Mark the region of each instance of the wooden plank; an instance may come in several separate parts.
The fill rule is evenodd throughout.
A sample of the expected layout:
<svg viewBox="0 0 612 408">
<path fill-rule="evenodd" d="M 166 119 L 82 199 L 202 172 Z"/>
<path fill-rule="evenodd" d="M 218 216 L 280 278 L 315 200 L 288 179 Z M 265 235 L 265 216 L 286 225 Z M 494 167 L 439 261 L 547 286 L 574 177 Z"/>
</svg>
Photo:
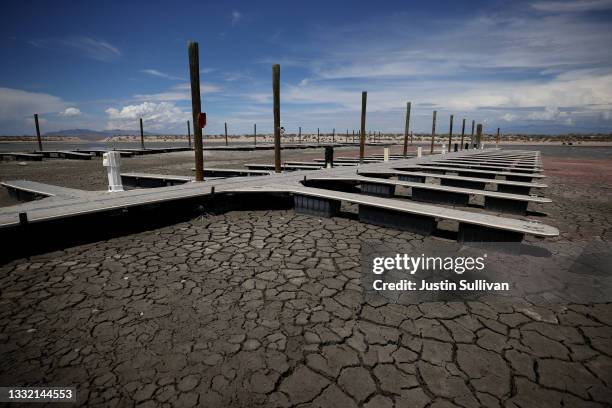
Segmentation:
<svg viewBox="0 0 612 408">
<path fill-rule="evenodd" d="M 275 191 L 282 192 L 289 190 L 293 194 L 299 194 L 327 199 L 332 199 L 349 202 L 355 204 L 365 205 L 419 215 L 450 220 L 487 227 L 543 237 L 554 237 L 559 235 L 558 229 L 554 227 L 534 221 L 509 218 L 454 209 L 428 204 L 418 203 L 407 200 L 401 200 L 371 196 L 353 193 L 331 191 L 302 186 L 293 185 L 276 187 Z M 262 191 L 258 188 L 250 188 L 246 186 L 241 188 L 237 187 L 232 191 L 239 192 L 251 192 Z"/>
<path fill-rule="evenodd" d="M 509 200 L 543 203 L 549 203 L 553 201 L 547 198 L 533 195 L 525 195 L 505 193 L 495 191 L 485 190 L 471 189 L 433 184 L 395 180 L 358 176 L 351 177 L 309 177 L 308 180 L 335 181 L 350 182 L 352 181 L 361 183 L 365 182 L 375 184 L 380 184 L 419 188 L 445 192 L 465 194 L 499 198 Z"/>
<path fill-rule="evenodd" d="M 448 171 L 455 172 L 464 172 L 493 175 L 506 176 L 531 177 L 529 178 L 545 178 L 546 176 L 542 174 L 520 173 L 500 171 L 485 170 L 473 169 L 464 169 L 452 167 L 442 166 L 423 166 L 419 164 L 403 167 L 397 167 L 396 170 L 412 171 L 409 169 L 415 169 L 415 171 L 419 171 L 436 170 L 448 172 Z"/>
<path fill-rule="evenodd" d="M 507 185 L 519 187 L 538 188 L 548 188 L 546 184 L 527 182 L 523 182 L 511 181 L 496 179 L 479 178 L 448 175 L 421 172 L 414 172 L 395 171 L 391 172 L 383 172 L 377 173 L 383 175 L 403 175 L 434 178 L 473 182 L 479 182 L 488 184 L 503 185 Z M 362 174 L 367 177 L 369 175 L 378 174 L 373 172 L 361 172 L 358 174 Z"/>
</svg>

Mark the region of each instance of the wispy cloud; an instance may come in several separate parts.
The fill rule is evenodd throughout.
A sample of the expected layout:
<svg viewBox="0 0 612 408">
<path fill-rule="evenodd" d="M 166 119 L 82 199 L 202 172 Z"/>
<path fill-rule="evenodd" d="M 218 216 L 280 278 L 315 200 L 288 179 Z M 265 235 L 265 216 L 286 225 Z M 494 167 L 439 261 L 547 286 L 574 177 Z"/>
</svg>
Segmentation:
<svg viewBox="0 0 612 408">
<path fill-rule="evenodd" d="M 612 0 L 568 0 L 566 1 L 540 1 L 532 3 L 531 6 L 535 9 L 542 11 L 553 12 L 580 12 L 597 10 L 612 9 Z"/>
<path fill-rule="evenodd" d="M 177 76 L 170 75 L 155 69 L 142 69 L 141 72 L 149 75 L 163 78 L 171 80 L 183 80 L 185 79 Z"/>
<path fill-rule="evenodd" d="M 233 10 L 231 13 L 231 22 L 232 26 L 235 26 L 238 22 L 242 20 L 243 16 L 244 15 L 240 12 L 236 10 Z"/>
<path fill-rule="evenodd" d="M 74 36 L 70 37 L 34 39 L 29 41 L 30 45 L 40 48 L 52 50 L 57 50 L 77 54 L 84 57 L 100 61 L 111 61 L 121 56 L 120 50 L 115 46 L 104 40 L 83 36 Z"/>
<path fill-rule="evenodd" d="M 190 85 L 189 83 L 185 83 L 181 84 L 178 84 L 166 91 L 158 93 L 148 94 L 140 94 L 134 95 L 134 99 L 142 101 L 154 101 L 158 102 L 163 101 L 184 101 L 191 100 Z M 201 93 L 206 94 L 219 92 L 222 89 L 216 85 L 208 83 L 202 83 L 200 87 Z"/>
</svg>

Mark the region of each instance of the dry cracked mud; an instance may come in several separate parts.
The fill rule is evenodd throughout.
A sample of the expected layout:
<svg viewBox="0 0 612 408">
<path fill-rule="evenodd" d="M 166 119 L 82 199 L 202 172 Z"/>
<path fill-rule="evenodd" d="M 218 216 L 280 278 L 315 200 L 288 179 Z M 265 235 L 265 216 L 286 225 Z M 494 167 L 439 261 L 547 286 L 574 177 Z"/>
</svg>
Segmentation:
<svg viewBox="0 0 612 408">
<path fill-rule="evenodd" d="M 406 305 L 364 300 L 360 283 L 360 252 L 362 243 L 383 241 L 409 246 L 434 238 L 363 224 L 349 217 L 324 219 L 296 214 L 292 211 L 256 211 L 204 216 L 185 223 L 14 261 L 0 267 L 0 385 L 76 385 L 79 404 L 92 406 L 319 407 L 604 407 L 612 402 L 612 303 L 535 305 L 521 299 L 498 301 L 437 302 Z M 561 228 L 561 241 L 610 240 L 610 190 L 600 190 L 602 176 L 567 178 L 567 163 L 547 162 L 552 167 L 547 194 L 554 199 L 545 221 Z"/>
</svg>

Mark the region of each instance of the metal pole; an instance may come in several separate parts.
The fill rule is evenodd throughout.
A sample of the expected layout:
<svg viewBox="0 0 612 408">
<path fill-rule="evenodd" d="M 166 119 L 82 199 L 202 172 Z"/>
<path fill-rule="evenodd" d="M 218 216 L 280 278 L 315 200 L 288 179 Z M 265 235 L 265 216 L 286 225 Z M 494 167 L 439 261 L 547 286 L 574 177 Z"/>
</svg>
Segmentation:
<svg viewBox="0 0 612 408">
<path fill-rule="evenodd" d="M 433 154 L 434 152 L 434 142 L 435 136 L 436 120 L 436 116 L 437 112 L 434 110 L 433 112 L 432 129 L 431 145 L 430 154 Z"/>
<path fill-rule="evenodd" d="M 227 124 L 228 123 L 224 122 L 225 130 L 225 145 L 228 146 L 228 137 L 227 128 Z"/>
<path fill-rule="evenodd" d="M 361 120 L 361 124 L 360 145 L 360 163 L 363 163 L 365 144 L 365 136 L 366 116 L 367 94 L 367 92 L 363 90 L 362 95 Z"/>
<path fill-rule="evenodd" d="M 36 129 L 37 139 L 38 143 L 39 151 L 43 151 L 42 143 L 39 125 L 38 114 L 34 114 L 35 125 Z"/>
<path fill-rule="evenodd" d="M 454 115 L 451 114 L 450 117 L 449 137 L 448 147 L 448 151 L 450 154 L 451 150 L 452 140 L 453 122 L 454 120 Z"/>
<path fill-rule="evenodd" d="M 199 65 L 199 47 L 197 42 L 190 42 L 188 46 L 189 62 L 191 89 L 192 111 L 192 120 L 194 124 L 195 177 L 196 181 L 203 181 L 203 166 L 204 168 L 203 159 L 202 130 L 198 123 L 198 118 L 201 112 Z"/>
<path fill-rule="evenodd" d="M 141 117 L 140 120 L 140 129 L 141 145 L 141 149 L 144 150 L 144 136 L 143 125 L 143 121 Z"/>
<path fill-rule="evenodd" d="M 407 107 L 405 125 L 404 143 L 403 148 L 403 155 L 405 159 L 407 155 L 407 150 L 408 136 L 410 120 L 411 106 L 411 102 L 407 102 Z"/>
<path fill-rule="evenodd" d="M 280 129 L 281 125 L 280 114 L 280 65 L 275 63 L 272 67 L 273 93 L 273 104 L 274 126 L 274 139 L 275 161 L 275 173 L 281 173 L 281 153 L 280 146 L 281 142 L 280 137 Z"/>
<path fill-rule="evenodd" d="M 191 138 L 190 121 L 188 120 L 187 119 L 188 136 L 188 145 L 190 149 L 191 147 Z"/>
</svg>

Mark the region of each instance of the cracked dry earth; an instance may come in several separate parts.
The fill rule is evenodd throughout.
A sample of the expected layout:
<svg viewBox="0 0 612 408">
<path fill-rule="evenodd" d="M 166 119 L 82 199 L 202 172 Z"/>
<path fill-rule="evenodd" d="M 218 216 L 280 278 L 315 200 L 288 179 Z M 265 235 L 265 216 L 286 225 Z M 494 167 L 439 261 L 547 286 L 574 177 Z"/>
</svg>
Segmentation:
<svg viewBox="0 0 612 408">
<path fill-rule="evenodd" d="M 310 407 L 604 407 L 612 402 L 612 304 L 534 305 L 522 300 L 453 302 L 406 305 L 364 301 L 360 284 L 360 248 L 364 241 L 395 243 L 410 247 L 432 238 L 359 223 L 351 218 L 318 219 L 288 211 L 258 211 L 209 216 L 173 226 L 16 261 L 0 267 L 0 350 L 0 385 L 76 385 L 79 405 L 101 406 Z M 591 239 L 606 231 L 609 214 L 602 210 L 594 216 L 559 225 L 566 239 Z M 547 222 L 558 223 L 560 215 L 581 206 L 580 197 L 566 199 L 553 208 Z M 552 178 L 550 195 L 561 197 L 568 185 Z"/>
</svg>

